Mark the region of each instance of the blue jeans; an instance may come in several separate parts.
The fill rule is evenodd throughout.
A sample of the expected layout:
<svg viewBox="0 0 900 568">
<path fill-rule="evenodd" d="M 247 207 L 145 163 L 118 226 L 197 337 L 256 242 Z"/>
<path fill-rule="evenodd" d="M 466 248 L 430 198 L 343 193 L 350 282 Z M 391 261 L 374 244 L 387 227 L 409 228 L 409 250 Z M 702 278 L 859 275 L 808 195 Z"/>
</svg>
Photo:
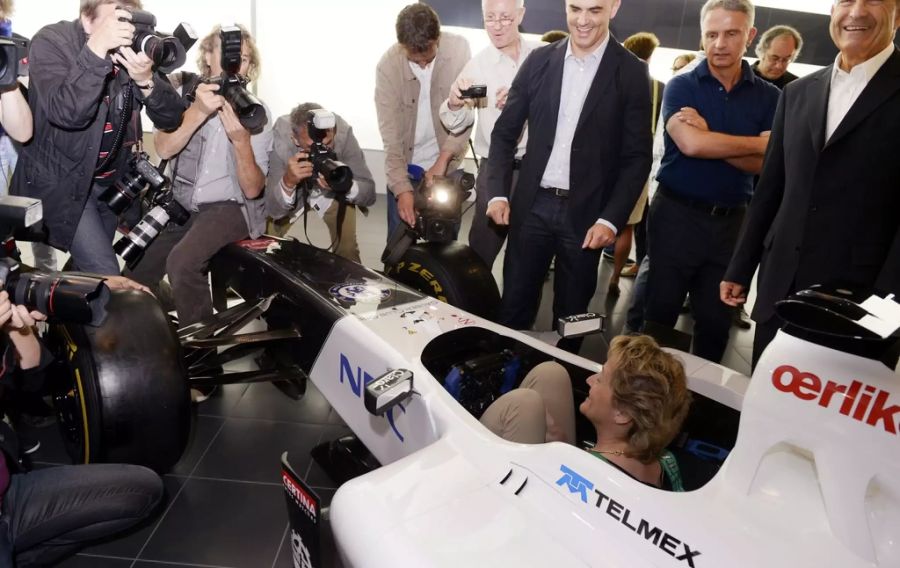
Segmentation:
<svg viewBox="0 0 900 568">
<path fill-rule="evenodd" d="M 632 292 L 631 302 L 627 312 L 626 323 L 623 330 L 623 334 L 636 333 L 641 332 L 644 324 L 644 314 L 646 302 L 647 286 L 649 278 L 650 266 L 650 259 L 649 254 L 644 256 L 640 264 L 638 272 L 636 276 Z"/>
<path fill-rule="evenodd" d="M 163 493 L 163 484 L 159 476 L 150 470 L 141 466 L 118 464 L 90 464 L 92 465 L 59 466 L 11 476 L 9 488 L 3 496 L 0 520 L 0 568 L 21 568 L 51 565 L 72 554 L 88 542 L 103 538 L 132 527 L 149 516 L 161 500 Z"/>
<path fill-rule="evenodd" d="M 105 189 L 95 184 L 92 188 L 88 199 L 81 216 L 70 248 L 70 252 L 75 270 L 103 275 L 115 275 L 120 273 L 119 263 L 112 245 L 117 225 L 117 215 L 98 197 Z"/>
</svg>

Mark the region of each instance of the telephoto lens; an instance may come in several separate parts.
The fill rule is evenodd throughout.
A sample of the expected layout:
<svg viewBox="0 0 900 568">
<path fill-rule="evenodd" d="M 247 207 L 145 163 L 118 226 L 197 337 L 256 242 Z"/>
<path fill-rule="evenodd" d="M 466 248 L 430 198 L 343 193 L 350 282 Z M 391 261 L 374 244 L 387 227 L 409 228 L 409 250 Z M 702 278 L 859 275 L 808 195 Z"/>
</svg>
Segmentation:
<svg viewBox="0 0 900 568">
<path fill-rule="evenodd" d="M 48 321 L 55 323 L 65 322 L 98 326 L 104 322 L 107 315 L 106 308 L 110 293 L 102 277 L 56 272 L 49 273 L 40 271 L 21 273 L 17 262 L 9 258 L 2 258 L 0 262 L 0 285 L 8 292 L 11 303 L 25 306 L 29 311 L 36 310 L 48 316 Z"/>
<path fill-rule="evenodd" d="M 144 251 L 165 228 L 170 221 L 174 221 L 177 225 L 182 225 L 188 220 L 190 215 L 169 193 L 167 202 L 156 204 L 127 235 L 117 241 L 114 246 L 115 253 L 124 260 L 129 268 L 134 268 L 143 255 Z"/>
<path fill-rule="evenodd" d="M 137 53 L 143 52 L 153 61 L 153 67 L 163 73 L 171 73 L 183 65 L 186 60 L 186 48 L 179 39 L 171 36 L 164 36 L 156 33 L 156 18 L 152 13 L 141 10 L 133 10 L 131 22 L 135 28 L 135 33 L 131 48 Z"/>
</svg>

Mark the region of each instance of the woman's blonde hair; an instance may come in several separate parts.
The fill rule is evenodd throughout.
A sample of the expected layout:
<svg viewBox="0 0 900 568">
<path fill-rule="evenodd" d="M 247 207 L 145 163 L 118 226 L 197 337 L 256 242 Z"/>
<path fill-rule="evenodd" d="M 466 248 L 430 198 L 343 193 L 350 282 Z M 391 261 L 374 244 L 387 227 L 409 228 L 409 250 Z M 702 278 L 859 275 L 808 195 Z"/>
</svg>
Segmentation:
<svg viewBox="0 0 900 568">
<path fill-rule="evenodd" d="M 678 433 L 689 409 L 691 396 L 687 388 L 685 371 L 682 364 L 677 358 L 661 349 L 654 339 L 644 335 L 616 337 L 611 344 L 608 360 L 616 359 L 610 382 L 613 404 L 616 409 L 628 415 L 632 420 L 628 436 L 630 450 L 627 455 L 646 463 L 656 460 Z"/>
</svg>

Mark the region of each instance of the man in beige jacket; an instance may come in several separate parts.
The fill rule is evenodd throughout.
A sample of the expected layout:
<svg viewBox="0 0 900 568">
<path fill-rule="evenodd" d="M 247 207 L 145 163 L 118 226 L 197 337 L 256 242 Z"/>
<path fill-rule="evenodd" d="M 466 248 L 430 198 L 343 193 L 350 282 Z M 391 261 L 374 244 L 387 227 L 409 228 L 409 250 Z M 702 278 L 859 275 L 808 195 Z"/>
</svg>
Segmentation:
<svg viewBox="0 0 900 568">
<path fill-rule="evenodd" d="M 450 33 L 441 33 L 439 17 L 427 4 L 415 3 L 402 9 L 396 20 L 397 43 L 388 49 L 377 65 L 375 99 L 380 131 L 386 155 L 385 166 L 388 189 L 395 199 L 388 199 L 388 237 L 401 221 L 414 226 L 413 187 L 408 178 L 407 166 L 412 163 L 426 170 L 426 178 L 444 174 L 458 166 L 465 153 L 470 128 L 452 136 L 441 123 L 439 110 L 457 76 L 472 56 L 466 39 Z"/>
</svg>

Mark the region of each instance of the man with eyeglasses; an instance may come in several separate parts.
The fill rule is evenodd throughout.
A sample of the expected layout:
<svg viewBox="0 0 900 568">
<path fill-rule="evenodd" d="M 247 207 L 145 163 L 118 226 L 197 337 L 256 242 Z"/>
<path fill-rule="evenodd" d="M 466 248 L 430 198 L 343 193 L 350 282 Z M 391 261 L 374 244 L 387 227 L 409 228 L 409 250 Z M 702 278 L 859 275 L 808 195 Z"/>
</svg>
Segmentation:
<svg viewBox="0 0 900 568">
<path fill-rule="evenodd" d="M 756 48 L 756 53 L 759 59 L 751 68 L 756 75 L 781 89 L 799 77 L 787 71 L 789 64 L 798 57 L 803 45 L 802 35 L 795 28 L 784 25 L 779 25 L 771 28 L 762 34 Z"/>
<path fill-rule="evenodd" d="M 491 43 L 468 62 L 450 91 L 449 97 L 441 106 L 440 115 L 443 125 L 452 133 L 462 133 L 474 123 L 477 114 L 477 123 L 474 142 L 474 150 L 481 163 L 476 181 L 476 208 L 468 238 L 469 244 L 490 269 L 506 238 L 507 227 L 498 225 L 489 219 L 486 214 L 488 202 L 486 178 L 491 132 L 505 105 L 512 81 L 525 59 L 540 43 L 523 39 L 518 29 L 525 13 L 524 0 L 483 0 L 482 5 L 485 28 Z M 528 131 L 524 129 L 517 145 L 508 190 L 515 186 L 521 159 L 525 152 Z M 464 97 L 463 91 L 474 85 L 487 86 L 486 96 L 481 98 Z"/>
<path fill-rule="evenodd" d="M 408 165 L 416 165 L 425 170 L 426 181 L 436 175 L 442 176 L 459 166 L 466 150 L 469 128 L 458 134 L 450 133 L 440 122 L 439 108 L 455 79 L 472 55 L 466 38 L 441 31 L 438 15 L 429 5 L 419 2 L 404 7 L 398 15 L 395 26 L 398 41 L 385 52 L 376 69 L 375 105 L 385 153 L 385 170 L 389 193 L 387 214 L 389 239 L 401 220 L 411 226 L 415 225 L 413 189 L 408 173 Z"/>
<path fill-rule="evenodd" d="M 615 240 L 617 232 L 624 227 L 648 177 L 651 161 L 651 114 L 650 85 L 647 66 L 612 37 L 608 26 L 620 7 L 620 0 L 569 0 L 564 3 L 570 39 L 537 48 L 527 58 L 512 83 L 504 110 L 492 131 L 487 177 L 489 195 L 488 214 L 497 225 L 511 225 L 505 258 L 500 323 L 516 329 L 530 329 L 537 314 L 544 277 L 555 257 L 553 320 L 585 312 L 595 290 L 601 249 Z M 530 132 L 515 191 L 510 195 L 510 179 L 526 121 Z M 560 346 L 577 353 L 581 341 L 565 340 Z"/>
</svg>

